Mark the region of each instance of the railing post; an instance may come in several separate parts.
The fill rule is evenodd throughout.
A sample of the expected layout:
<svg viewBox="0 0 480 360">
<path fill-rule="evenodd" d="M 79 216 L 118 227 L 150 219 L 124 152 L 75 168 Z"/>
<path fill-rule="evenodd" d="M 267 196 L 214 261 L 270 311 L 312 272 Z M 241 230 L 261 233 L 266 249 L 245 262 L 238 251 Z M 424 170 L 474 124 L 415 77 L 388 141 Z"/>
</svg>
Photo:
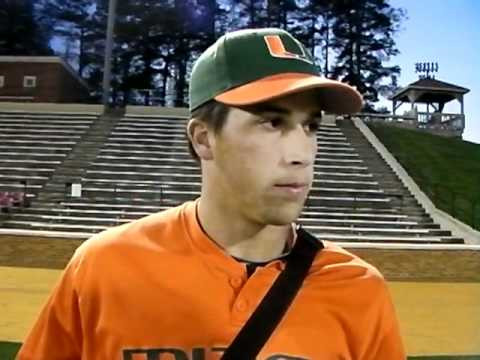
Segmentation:
<svg viewBox="0 0 480 360">
<path fill-rule="evenodd" d="M 160 206 L 163 205 L 163 187 L 161 183 L 160 186 Z"/>
<path fill-rule="evenodd" d="M 27 184 L 27 180 L 22 180 L 21 182 L 23 186 L 23 192 L 22 203 L 22 207 L 27 207 L 27 193 L 28 189 Z"/>
</svg>

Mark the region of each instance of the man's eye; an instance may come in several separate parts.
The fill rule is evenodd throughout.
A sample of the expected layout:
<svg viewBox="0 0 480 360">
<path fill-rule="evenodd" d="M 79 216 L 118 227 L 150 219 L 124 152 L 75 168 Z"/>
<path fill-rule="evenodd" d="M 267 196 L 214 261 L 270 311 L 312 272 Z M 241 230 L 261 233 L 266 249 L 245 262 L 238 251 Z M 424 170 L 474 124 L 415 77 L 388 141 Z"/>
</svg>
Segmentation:
<svg viewBox="0 0 480 360">
<path fill-rule="evenodd" d="M 306 124 L 306 126 L 308 131 L 311 132 L 316 132 L 318 130 L 319 126 L 319 125 L 318 121 L 311 121 Z"/>
<path fill-rule="evenodd" d="M 262 123 L 263 125 L 264 123 L 267 127 L 276 129 L 280 127 L 282 125 L 283 121 L 283 119 L 281 118 L 272 118 L 268 119 L 265 119 Z"/>
</svg>

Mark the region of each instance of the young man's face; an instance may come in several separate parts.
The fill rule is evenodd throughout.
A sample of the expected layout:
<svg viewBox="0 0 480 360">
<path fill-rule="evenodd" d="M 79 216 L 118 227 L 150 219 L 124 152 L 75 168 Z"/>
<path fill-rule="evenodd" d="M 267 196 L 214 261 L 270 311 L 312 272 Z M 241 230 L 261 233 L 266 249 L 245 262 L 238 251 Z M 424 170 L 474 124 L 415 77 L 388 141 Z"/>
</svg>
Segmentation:
<svg viewBox="0 0 480 360">
<path fill-rule="evenodd" d="M 316 133 L 321 114 L 311 97 L 311 93 L 292 95 L 245 109 L 232 108 L 222 129 L 219 134 L 211 135 L 212 141 L 213 160 L 209 165 L 205 174 L 216 193 L 215 198 L 222 203 L 222 207 L 238 212 L 243 216 L 260 224 L 280 225 L 289 224 L 299 216 L 311 186 L 313 178 L 313 166 L 317 148 Z"/>
</svg>

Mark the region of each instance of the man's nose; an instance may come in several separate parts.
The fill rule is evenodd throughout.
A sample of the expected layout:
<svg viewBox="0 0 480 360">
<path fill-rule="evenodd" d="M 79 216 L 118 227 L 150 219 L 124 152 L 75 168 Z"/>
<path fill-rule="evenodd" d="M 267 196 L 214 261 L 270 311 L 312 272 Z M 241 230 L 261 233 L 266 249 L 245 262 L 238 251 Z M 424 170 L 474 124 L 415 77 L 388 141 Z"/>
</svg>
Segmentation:
<svg viewBox="0 0 480 360">
<path fill-rule="evenodd" d="M 312 137 L 312 135 L 305 131 L 304 126 L 299 125 L 287 132 L 283 140 L 283 156 L 285 164 L 305 167 L 312 165 L 314 161 L 316 153 L 316 138 Z"/>
</svg>

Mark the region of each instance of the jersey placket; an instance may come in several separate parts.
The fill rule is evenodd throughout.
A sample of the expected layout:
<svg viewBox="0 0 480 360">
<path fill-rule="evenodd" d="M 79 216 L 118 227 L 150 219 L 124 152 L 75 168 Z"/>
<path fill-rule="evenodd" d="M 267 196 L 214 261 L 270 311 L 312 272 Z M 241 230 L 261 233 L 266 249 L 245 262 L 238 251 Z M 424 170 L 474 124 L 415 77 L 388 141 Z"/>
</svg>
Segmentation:
<svg viewBox="0 0 480 360">
<path fill-rule="evenodd" d="M 234 290 L 235 297 L 231 309 L 231 325 L 240 327 L 243 326 L 270 288 L 279 272 L 275 264 L 270 264 L 264 267 L 258 267 L 252 275 L 247 280 L 246 270 L 243 278 L 235 277 L 230 278 L 230 284 Z"/>
</svg>

